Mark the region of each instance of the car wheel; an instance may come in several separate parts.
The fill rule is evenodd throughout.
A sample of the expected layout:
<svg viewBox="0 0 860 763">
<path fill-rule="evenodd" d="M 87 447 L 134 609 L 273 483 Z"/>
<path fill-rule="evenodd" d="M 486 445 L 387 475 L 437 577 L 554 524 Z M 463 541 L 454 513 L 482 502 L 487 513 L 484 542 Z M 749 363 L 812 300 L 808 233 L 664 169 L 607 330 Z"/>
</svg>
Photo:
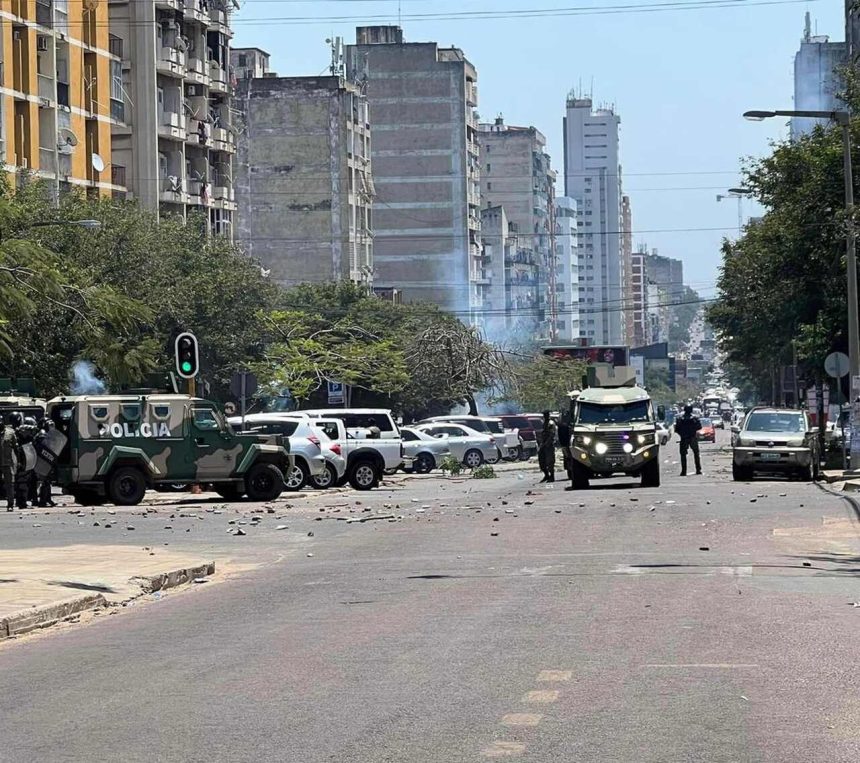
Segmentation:
<svg viewBox="0 0 860 763">
<path fill-rule="evenodd" d="M 296 459 L 294 466 L 285 476 L 285 488 L 287 491 L 294 492 L 299 490 L 307 484 L 310 479 L 310 473 L 307 464 L 303 461 Z"/>
<path fill-rule="evenodd" d="M 378 484 L 379 478 L 375 465 L 370 460 L 363 460 L 355 463 L 351 468 L 349 474 L 349 482 L 352 487 L 357 490 L 369 490 L 373 488 Z"/>
<path fill-rule="evenodd" d="M 487 463 L 492 464 L 496 464 L 502 459 L 502 455 L 500 450 L 497 447 L 495 450 L 495 455 L 490 459 L 485 459 Z"/>
<path fill-rule="evenodd" d="M 420 474 L 425 474 L 430 472 L 436 468 L 436 462 L 434 456 L 429 453 L 419 453 L 413 463 L 413 471 Z"/>
<path fill-rule="evenodd" d="M 392 476 L 396 474 L 398 470 L 397 466 L 394 468 L 387 468 L 383 470 L 383 474 L 387 476 Z"/>
<path fill-rule="evenodd" d="M 312 476 L 311 480 L 315 487 L 319 489 L 327 489 L 333 487 L 338 481 L 337 473 L 335 468 L 331 463 L 326 463 L 324 471 L 321 474 Z"/>
<path fill-rule="evenodd" d="M 464 455 L 463 462 L 469 469 L 474 469 L 480 466 L 484 463 L 484 457 L 480 450 L 474 449 L 469 449 Z"/>
<path fill-rule="evenodd" d="M 250 499 L 256 501 L 269 501 L 277 499 L 284 490 L 284 476 L 277 465 L 269 463 L 258 463 L 253 466 L 248 473 L 245 480 L 247 494 Z"/>
<path fill-rule="evenodd" d="M 108 494 L 112 502 L 117 505 L 124 506 L 138 505 L 142 500 L 146 489 L 146 481 L 142 472 L 137 467 L 120 467 L 110 476 L 108 487 Z"/>
</svg>

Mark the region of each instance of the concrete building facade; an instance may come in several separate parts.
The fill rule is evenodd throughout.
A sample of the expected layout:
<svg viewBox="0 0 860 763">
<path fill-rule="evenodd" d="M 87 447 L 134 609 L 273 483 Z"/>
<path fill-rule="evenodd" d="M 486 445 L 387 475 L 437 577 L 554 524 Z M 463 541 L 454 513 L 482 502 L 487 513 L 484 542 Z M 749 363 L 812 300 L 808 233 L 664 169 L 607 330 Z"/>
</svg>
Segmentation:
<svg viewBox="0 0 860 763">
<path fill-rule="evenodd" d="M 582 254 L 581 260 L 580 287 L 583 335 L 593 344 L 621 344 L 624 340 L 623 298 L 624 268 L 621 245 L 621 174 L 619 144 L 619 117 L 612 108 L 594 108 L 592 98 L 581 98 L 570 95 L 566 102 L 566 115 L 564 121 L 565 195 L 576 199 L 580 209 L 579 235 Z"/>
<path fill-rule="evenodd" d="M 477 140 L 477 72 L 458 48 L 441 48 L 435 43 L 405 43 L 400 27 L 358 27 L 355 45 L 348 45 L 345 52 L 347 79 L 364 85 L 371 113 L 372 158 L 377 196 L 374 205 L 374 283 L 382 288 L 400 290 L 405 300 L 426 300 L 458 313 L 464 321 L 480 319 L 485 286 L 480 236 L 479 150 Z"/>
<path fill-rule="evenodd" d="M 556 228 L 555 243 L 557 263 L 556 289 L 558 318 L 556 340 L 561 341 L 574 341 L 579 339 L 581 335 L 580 299 L 579 284 L 579 251 L 577 209 L 577 201 L 569 197 L 558 197 L 555 201 L 555 224 Z"/>
<path fill-rule="evenodd" d="M 630 340 L 630 347 L 641 347 L 650 342 L 648 310 L 648 276 L 646 262 L 647 250 L 641 248 L 631 254 L 631 300 L 629 314 L 632 325 L 632 332 Z"/>
<path fill-rule="evenodd" d="M 184 218 L 193 211 L 205 214 L 213 231 L 230 236 L 236 207 L 233 186 L 233 158 L 235 151 L 235 134 L 231 116 L 233 81 L 230 71 L 230 0 L 109 0 L 111 47 L 120 61 L 121 76 L 117 71 L 110 82 L 124 98 L 124 124 L 113 126 L 111 160 L 113 174 L 124 178 L 130 197 L 136 198 L 144 207 Z"/>
<path fill-rule="evenodd" d="M 621 204 L 621 250 L 623 266 L 623 299 L 624 339 L 629 346 L 634 346 L 633 341 L 635 331 L 633 313 L 634 308 L 633 301 L 633 276 L 632 263 L 633 247 L 632 224 L 632 210 L 629 196 L 623 194 Z"/>
<path fill-rule="evenodd" d="M 646 270 L 648 282 L 658 285 L 664 289 L 666 298 L 670 302 L 677 302 L 682 298 L 685 292 L 683 268 L 683 261 L 676 259 L 659 255 L 655 248 L 650 254 L 645 253 L 646 265 Z"/>
<path fill-rule="evenodd" d="M 843 42 L 831 42 L 827 35 L 812 35 L 810 15 L 808 11 L 805 16 L 804 35 L 794 59 L 794 110 L 807 110 L 830 111 L 844 108 L 844 104 L 836 98 L 841 86 L 838 69 L 847 63 L 847 45 Z M 790 132 L 792 141 L 812 131 L 816 125 L 827 124 L 823 120 L 797 117 L 791 119 Z"/>
<path fill-rule="evenodd" d="M 337 76 L 309 77 L 268 77 L 245 79 L 238 82 L 236 105 L 241 124 L 236 165 L 236 196 L 238 204 L 236 240 L 271 273 L 271 278 L 285 285 L 345 280 L 373 284 L 372 200 L 374 192 L 371 170 L 370 118 L 367 102 L 358 87 Z M 238 50 L 233 52 L 234 58 L 244 54 Z"/>
<path fill-rule="evenodd" d="M 106 195 L 125 191 L 123 177 L 113 177 L 108 165 L 111 155 L 111 128 L 124 122 L 123 99 L 114 80 L 121 67 L 121 60 L 108 29 L 108 7 L 106 3 L 86 3 L 63 0 L 4 0 L 0 9 L 0 59 L 3 63 L 0 99 L 0 145 L 6 172 L 26 170 L 48 184 L 55 195 L 72 188 L 84 189 L 91 194 Z"/>
<path fill-rule="evenodd" d="M 517 234 L 517 261 L 510 273 L 520 280 L 514 285 L 509 282 L 492 284 L 491 290 L 504 289 L 509 294 L 505 310 L 512 314 L 519 310 L 518 323 L 532 325 L 530 333 L 535 338 L 550 338 L 553 299 L 557 305 L 557 285 L 554 271 L 552 226 L 555 180 L 556 176 L 546 152 L 546 139 L 537 128 L 508 126 L 500 116 L 492 123 L 479 125 L 478 137 L 481 154 L 481 200 L 484 207 L 503 207 L 508 220 Z M 524 300 L 519 288 L 532 289 L 536 300 Z M 527 272 L 518 267 L 528 262 Z M 524 302 L 530 306 L 526 308 L 516 306 Z"/>
</svg>

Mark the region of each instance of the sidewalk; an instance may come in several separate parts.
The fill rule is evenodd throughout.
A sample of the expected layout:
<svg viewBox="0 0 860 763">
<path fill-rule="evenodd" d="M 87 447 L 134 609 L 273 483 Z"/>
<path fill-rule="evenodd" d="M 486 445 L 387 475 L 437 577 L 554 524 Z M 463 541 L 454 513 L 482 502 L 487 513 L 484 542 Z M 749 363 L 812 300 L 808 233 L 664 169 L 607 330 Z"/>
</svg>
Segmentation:
<svg viewBox="0 0 860 763">
<path fill-rule="evenodd" d="M 65 619 L 85 610 L 120 604 L 143 594 L 168 588 L 215 573 L 214 563 L 190 555 L 146 547 L 87 545 L 73 545 L 61 547 L 23 549 L 0 552 L 0 641 Z"/>
</svg>

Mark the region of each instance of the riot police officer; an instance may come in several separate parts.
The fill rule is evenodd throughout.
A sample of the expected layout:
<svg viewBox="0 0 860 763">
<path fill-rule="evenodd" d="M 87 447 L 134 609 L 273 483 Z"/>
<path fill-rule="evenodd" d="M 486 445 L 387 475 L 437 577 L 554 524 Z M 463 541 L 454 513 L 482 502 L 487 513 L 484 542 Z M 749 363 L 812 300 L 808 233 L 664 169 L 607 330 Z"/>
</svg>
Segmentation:
<svg viewBox="0 0 860 763">
<path fill-rule="evenodd" d="M 18 444 L 16 430 L 21 424 L 22 418 L 20 413 L 12 412 L 7 415 L 0 442 L 0 468 L 2 468 L 2 480 L 7 503 L 7 511 L 13 511 L 15 503 L 15 497 L 16 477 L 18 469 Z"/>
<path fill-rule="evenodd" d="M 700 419 L 692 414 L 692 405 L 685 405 L 684 414 L 676 420 L 675 429 L 679 436 L 680 442 L 681 476 L 687 476 L 687 454 L 690 448 L 693 452 L 697 476 L 702 474 L 698 438 L 698 432 L 702 427 Z"/>
</svg>

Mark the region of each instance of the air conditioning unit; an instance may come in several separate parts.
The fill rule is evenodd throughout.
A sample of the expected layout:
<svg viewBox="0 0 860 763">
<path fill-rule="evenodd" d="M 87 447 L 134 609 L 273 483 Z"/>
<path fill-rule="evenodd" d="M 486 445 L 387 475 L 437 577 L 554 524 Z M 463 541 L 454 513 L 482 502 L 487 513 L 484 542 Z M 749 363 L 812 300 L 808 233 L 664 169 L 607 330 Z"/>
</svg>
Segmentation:
<svg viewBox="0 0 860 763">
<path fill-rule="evenodd" d="M 48 51 L 49 47 L 49 41 L 47 36 L 43 35 L 37 35 L 37 51 L 42 52 Z"/>
<path fill-rule="evenodd" d="M 192 85 L 188 85 L 190 86 L 186 86 L 186 93 L 188 97 L 195 97 L 202 94 L 202 88 L 198 86 Z"/>
</svg>

